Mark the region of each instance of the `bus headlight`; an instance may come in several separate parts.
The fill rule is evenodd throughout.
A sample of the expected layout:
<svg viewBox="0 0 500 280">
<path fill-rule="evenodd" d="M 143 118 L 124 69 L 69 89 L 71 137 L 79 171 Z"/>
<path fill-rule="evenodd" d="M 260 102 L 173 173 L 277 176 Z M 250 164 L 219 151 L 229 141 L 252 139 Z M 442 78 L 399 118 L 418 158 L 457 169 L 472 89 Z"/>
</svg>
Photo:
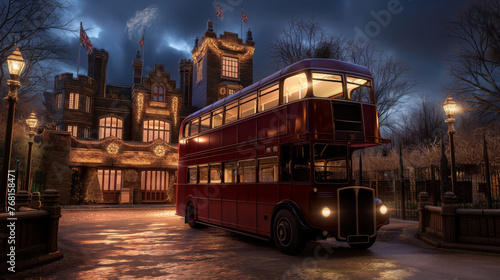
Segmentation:
<svg viewBox="0 0 500 280">
<path fill-rule="evenodd" d="M 384 205 L 382 205 L 379 210 L 380 210 L 380 213 L 384 215 L 386 214 L 388 210 L 386 206 Z"/>
<path fill-rule="evenodd" d="M 322 209 L 322 215 L 325 217 L 329 217 L 331 213 L 330 209 L 327 207 L 326 207 Z"/>
</svg>

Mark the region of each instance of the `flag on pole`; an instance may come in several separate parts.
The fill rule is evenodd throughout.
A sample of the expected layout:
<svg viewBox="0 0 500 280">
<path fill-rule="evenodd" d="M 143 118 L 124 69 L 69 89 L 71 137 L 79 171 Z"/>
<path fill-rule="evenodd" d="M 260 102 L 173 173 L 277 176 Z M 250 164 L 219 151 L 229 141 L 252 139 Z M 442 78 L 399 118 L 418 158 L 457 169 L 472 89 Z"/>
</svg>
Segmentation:
<svg viewBox="0 0 500 280">
<path fill-rule="evenodd" d="M 143 34 L 142 38 L 139 43 L 139 50 L 143 48 L 144 42 L 144 40 L 145 30 L 143 30 Z"/>
<path fill-rule="evenodd" d="M 242 20 L 247 26 L 249 23 L 248 19 L 247 17 L 243 10 L 244 9 L 241 9 L 241 14 Z"/>
<path fill-rule="evenodd" d="M 91 42 L 84 29 L 83 28 L 82 24 L 81 22 L 80 35 L 80 45 L 83 45 L 85 48 L 88 55 L 92 53 L 93 52 L 92 50 L 93 46 Z"/>
<path fill-rule="evenodd" d="M 218 2 L 216 2 L 217 10 L 217 17 L 219 17 L 222 21 L 223 19 L 223 17 L 224 13 L 220 7 L 219 8 Z"/>
</svg>

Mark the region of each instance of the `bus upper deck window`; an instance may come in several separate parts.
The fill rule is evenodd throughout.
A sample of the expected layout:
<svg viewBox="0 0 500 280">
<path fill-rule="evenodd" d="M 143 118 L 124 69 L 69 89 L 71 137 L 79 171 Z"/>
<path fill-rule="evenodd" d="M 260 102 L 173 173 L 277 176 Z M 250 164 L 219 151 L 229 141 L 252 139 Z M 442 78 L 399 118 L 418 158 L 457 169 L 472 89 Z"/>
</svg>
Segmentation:
<svg viewBox="0 0 500 280">
<path fill-rule="evenodd" d="M 313 92 L 314 96 L 318 97 L 335 98 L 344 98 L 343 90 L 342 81 L 342 76 L 338 75 L 322 73 L 313 73 L 312 76 Z"/>
<path fill-rule="evenodd" d="M 189 136 L 193 136 L 197 134 L 199 130 L 199 119 L 194 119 L 196 120 L 191 121 L 189 127 L 190 127 L 189 132 Z"/>
<path fill-rule="evenodd" d="M 226 106 L 225 107 L 225 119 L 224 123 L 227 124 L 233 121 L 237 120 L 238 116 L 238 101 L 236 101 Z"/>
<path fill-rule="evenodd" d="M 223 109 L 219 109 L 215 111 L 214 111 L 212 115 L 212 118 L 211 127 L 214 128 L 219 126 L 222 125 L 223 121 Z"/>
<path fill-rule="evenodd" d="M 283 99 L 283 103 L 287 103 L 296 100 L 304 98 L 307 93 L 308 85 L 307 79 L 305 73 L 301 73 L 287 78 L 284 80 Z"/>
<path fill-rule="evenodd" d="M 373 103 L 374 100 L 371 96 L 372 89 L 372 85 L 369 80 L 355 77 L 347 77 L 347 87 L 348 99 L 356 101 L 369 103 Z"/>
<path fill-rule="evenodd" d="M 201 117 L 200 133 L 206 131 L 210 129 L 210 121 L 211 117 L 210 113 Z"/>
<path fill-rule="evenodd" d="M 265 89 L 260 91 L 259 96 L 259 100 L 258 111 L 261 112 L 279 105 L 279 86 L 280 85 L 276 84 Z"/>
</svg>

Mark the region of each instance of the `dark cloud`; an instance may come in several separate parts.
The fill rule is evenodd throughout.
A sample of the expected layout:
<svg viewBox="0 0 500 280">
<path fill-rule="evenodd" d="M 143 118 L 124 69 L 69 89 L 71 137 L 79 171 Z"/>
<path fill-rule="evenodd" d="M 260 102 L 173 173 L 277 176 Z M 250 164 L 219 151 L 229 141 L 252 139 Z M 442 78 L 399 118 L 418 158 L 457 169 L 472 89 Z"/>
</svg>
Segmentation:
<svg viewBox="0 0 500 280">
<path fill-rule="evenodd" d="M 443 36 L 444 32 L 441 22 L 451 20 L 455 10 L 463 5 L 464 0 L 454 1 L 450 0 L 436 1 L 387 0 L 379 1 L 362 0 L 352 1 L 345 0 L 327 1 L 278 1 L 220 0 L 219 3 L 225 13 L 223 21 L 217 23 L 218 34 L 224 31 L 240 33 L 240 6 L 242 5 L 249 19 L 256 47 L 254 58 L 254 79 L 258 80 L 274 72 L 268 52 L 275 35 L 285 26 L 291 17 L 314 17 L 334 34 L 351 40 L 356 34 L 356 28 L 363 31 L 372 22 L 377 22 L 374 13 L 381 15 L 392 8 L 400 11 L 380 26 L 379 30 L 371 29 L 370 39 L 395 56 L 408 62 L 413 68 L 419 91 L 437 92 L 446 77 L 446 56 L 452 46 L 451 40 Z M 108 67 L 108 83 L 132 84 L 132 70 L 131 63 L 135 56 L 141 36 L 141 31 L 130 35 L 127 28 L 127 22 L 147 9 L 157 9 L 157 15 L 146 28 L 145 41 L 145 61 L 146 69 L 153 69 L 155 63 L 165 64 L 165 70 L 170 72 L 173 79 L 177 79 L 177 63 L 182 58 L 191 58 L 190 52 L 196 36 L 201 36 L 206 28 L 206 23 L 209 18 L 215 21 L 214 1 L 198 0 L 176 1 L 127 1 L 77 0 L 76 9 L 77 21 L 82 21 L 85 28 L 91 24 L 94 28 L 90 34 L 99 31 L 98 37 L 90 37 L 95 47 L 106 49 L 110 55 Z M 82 53 L 80 73 L 86 73 L 86 55 Z M 76 62 L 77 38 L 68 43 L 74 47 Z M 243 34 L 248 29 L 243 23 Z"/>
</svg>

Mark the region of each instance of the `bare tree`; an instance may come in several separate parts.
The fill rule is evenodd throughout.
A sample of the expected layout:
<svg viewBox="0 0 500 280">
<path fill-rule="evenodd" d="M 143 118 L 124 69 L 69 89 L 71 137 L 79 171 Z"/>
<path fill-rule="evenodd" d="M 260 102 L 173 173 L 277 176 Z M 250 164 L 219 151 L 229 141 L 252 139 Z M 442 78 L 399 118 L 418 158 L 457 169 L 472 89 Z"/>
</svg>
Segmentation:
<svg viewBox="0 0 500 280">
<path fill-rule="evenodd" d="M 416 82 L 411 78 L 411 68 L 405 62 L 387 54 L 372 43 L 363 44 L 352 41 L 346 45 L 347 60 L 353 63 L 365 66 L 370 70 L 374 78 L 374 87 L 377 103 L 377 109 L 379 117 L 379 121 L 380 125 L 392 131 L 396 128 L 395 123 L 389 118 L 397 113 L 401 106 L 406 100 L 406 98 L 410 93 Z"/>
<path fill-rule="evenodd" d="M 486 121 L 493 122 L 500 119 L 500 87 L 499 83 L 500 77 L 500 2 L 495 0 L 488 0 L 484 1 L 470 1 L 469 5 L 462 11 L 457 20 L 446 24 L 449 36 L 456 39 L 458 43 L 458 50 L 451 56 L 450 73 L 454 80 L 450 89 L 477 114 L 483 117 Z"/>
<path fill-rule="evenodd" d="M 415 106 L 409 110 L 406 114 L 401 114 L 400 120 L 397 127 L 393 132 L 396 141 L 406 146 L 410 146 L 431 145 L 437 141 L 444 131 L 444 114 L 442 113 L 442 109 L 438 103 L 429 100 L 428 96 L 424 94 L 419 96 L 419 98 L 414 102 Z"/>
<path fill-rule="evenodd" d="M 9 0 L 0 2 L 0 64 L 0 82 L 4 85 L 9 76 L 6 66 L 6 59 L 10 55 L 17 45 L 23 55 L 26 65 L 20 80 L 23 86 L 18 93 L 20 103 L 26 103 L 31 104 L 37 93 L 43 91 L 53 83 L 53 75 L 55 71 L 54 63 L 68 58 L 68 51 L 63 39 L 66 31 L 70 31 L 69 26 L 71 20 L 67 16 L 69 5 L 59 0 Z M 2 86 L 0 92 L 0 97 L 5 96 L 8 91 L 6 87 Z M 22 108 L 34 109 L 27 105 L 18 107 L 18 113 L 23 114 Z M 2 102 L 1 106 L 6 106 L 6 102 Z"/>
<path fill-rule="evenodd" d="M 326 29 L 312 18 L 308 19 L 297 18 L 293 17 L 288 21 L 288 26 L 279 33 L 270 48 L 271 54 L 276 68 L 280 69 L 301 60 L 308 58 L 322 58 L 343 59 L 343 41 L 339 38 L 329 34 Z"/>
</svg>

